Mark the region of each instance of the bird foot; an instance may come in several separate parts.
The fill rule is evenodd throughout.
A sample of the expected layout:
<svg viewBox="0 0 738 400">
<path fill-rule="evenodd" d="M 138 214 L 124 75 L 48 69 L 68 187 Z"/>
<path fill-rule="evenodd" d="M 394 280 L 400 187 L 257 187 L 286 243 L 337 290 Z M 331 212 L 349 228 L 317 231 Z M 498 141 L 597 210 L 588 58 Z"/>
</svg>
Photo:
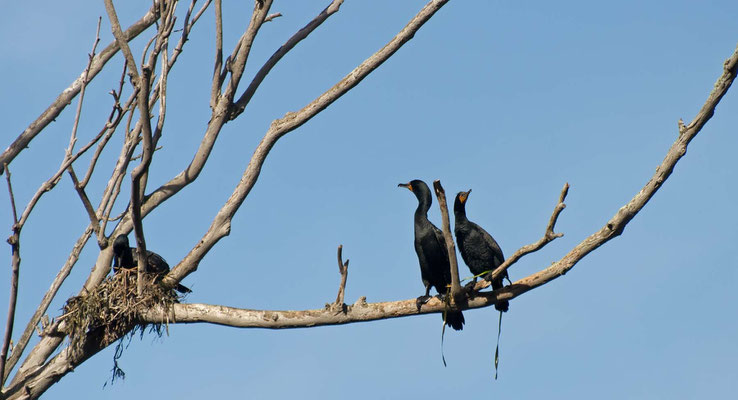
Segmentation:
<svg viewBox="0 0 738 400">
<path fill-rule="evenodd" d="M 475 298 L 475 293 L 476 293 L 474 289 L 476 284 L 476 281 L 471 281 L 464 286 L 467 296 L 471 299 Z"/>
<path fill-rule="evenodd" d="M 420 311 L 423 304 L 427 303 L 430 300 L 431 296 L 425 295 L 421 296 L 419 296 L 416 300 L 416 306 L 418 311 Z"/>
</svg>

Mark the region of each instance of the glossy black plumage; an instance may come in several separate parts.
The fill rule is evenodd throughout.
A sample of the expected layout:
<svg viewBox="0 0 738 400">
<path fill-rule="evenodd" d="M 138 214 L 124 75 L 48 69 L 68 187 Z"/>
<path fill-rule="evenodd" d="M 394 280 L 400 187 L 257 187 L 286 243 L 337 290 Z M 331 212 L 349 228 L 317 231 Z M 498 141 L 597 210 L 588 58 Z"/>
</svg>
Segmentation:
<svg viewBox="0 0 738 400">
<path fill-rule="evenodd" d="M 113 255 L 114 253 L 113 267 L 114 273 L 118 273 L 122 269 L 136 269 L 138 262 L 138 255 L 137 248 L 130 248 L 128 237 L 125 235 L 120 235 L 114 240 L 113 247 Z M 170 269 L 168 264 L 159 254 L 147 250 L 147 272 L 159 275 L 165 275 Z M 179 293 L 188 293 L 192 291 L 183 285 L 178 284 L 175 288 Z"/>
<path fill-rule="evenodd" d="M 435 287 L 436 291 L 442 295 L 447 295 L 447 286 L 451 281 L 449 260 L 447 248 L 441 231 L 428 220 L 427 213 L 432 203 L 431 193 L 427 185 L 422 180 L 414 180 L 406 184 L 399 184 L 398 187 L 404 187 L 412 191 L 417 198 L 419 203 L 414 215 L 414 245 L 419 261 L 421 272 L 421 277 L 426 290 L 425 295 L 418 298 L 418 306 L 425 302 L 429 297 L 431 287 Z M 446 324 L 456 330 L 463 330 L 464 318 L 461 311 L 449 311 L 446 315 Z"/>
<path fill-rule="evenodd" d="M 493 270 L 503 263 L 505 259 L 500 247 L 493 237 L 486 231 L 478 225 L 468 220 L 465 209 L 465 205 L 471 190 L 464 192 L 459 192 L 456 196 L 454 204 L 455 224 L 455 233 L 457 245 L 464 261 L 474 275 L 478 275 L 484 272 Z M 495 280 L 491 281 L 491 285 L 494 290 L 499 289 L 503 287 L 503 278 L 507 276 L 507 271 L 506 274 Z M 503 301 L 495 304 L 495 308 L 500 311 L 508 311 L 509 305 L 509 301 Z M 488 280 L 488 275 L 484 277 Z"/>
</svg>

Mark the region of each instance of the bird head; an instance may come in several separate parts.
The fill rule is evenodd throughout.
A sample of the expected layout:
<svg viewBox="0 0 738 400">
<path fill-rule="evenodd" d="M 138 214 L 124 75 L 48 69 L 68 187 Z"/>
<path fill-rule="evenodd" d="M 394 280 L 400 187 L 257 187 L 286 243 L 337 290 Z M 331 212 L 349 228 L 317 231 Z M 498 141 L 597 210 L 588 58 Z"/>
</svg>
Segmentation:
<svg viewBox="0 0 738 400">
<path fill-rule="evenodd" d="M 117 236 L 113 243 L 113 251 L 115 255 L 119 255 L 123 254 L 126 250 L 130 250 L 129 241 L 127 235 L 120 234 L 122 235 Z"/>
<path fill-rule="evenodd" d="M 425 182 L 421 180 L 416 179 L 406 183 L 401 183 L 397 186 L 406 188 L 415 194 L 420 202 L 427 202 L 429 206 L 432 201 L 431 193 L 429 188 Z"/>
<path fill-rule="evenodd" d="M 467 200 L 470 193 L 471 193 L 472 189 L 470 189 L 467 191 L 466 192 L 462 191 L 457 194 L 456 198 L 461 204 L 465 204 Z"/>
<path fill-rule="evenodd" d="M 465 191 L 458 192 L 455 198 L 454 207 L 454 211 L 457 215 L 465 213 L 465 204 L 472 189 L 467 190 L 469 191 L 463 192 Z"/>
</svg>

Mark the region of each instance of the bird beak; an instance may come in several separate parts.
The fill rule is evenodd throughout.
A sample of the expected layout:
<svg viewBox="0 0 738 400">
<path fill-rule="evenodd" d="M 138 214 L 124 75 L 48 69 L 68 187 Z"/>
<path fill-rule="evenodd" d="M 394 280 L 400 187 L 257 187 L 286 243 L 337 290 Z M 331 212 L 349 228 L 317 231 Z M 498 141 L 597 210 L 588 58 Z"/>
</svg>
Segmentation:
<svg viewBox="0 0 738 400">
<path fill-rule="evenodd" d="M 397 185 L 399 186 L 397 187 L 402 187 L 406 188 L 411 191 L 413 191 L 412 187 L 410 183 L 401 183 Z"/>
<path fill-rule="evenodd" d="M 469 189 L 468 191 L 459 193 L 459 198 L 462 204 L 463 204 L 467 201 L 468 197 L 472 190 L 473 189 Z"/>
</svg>

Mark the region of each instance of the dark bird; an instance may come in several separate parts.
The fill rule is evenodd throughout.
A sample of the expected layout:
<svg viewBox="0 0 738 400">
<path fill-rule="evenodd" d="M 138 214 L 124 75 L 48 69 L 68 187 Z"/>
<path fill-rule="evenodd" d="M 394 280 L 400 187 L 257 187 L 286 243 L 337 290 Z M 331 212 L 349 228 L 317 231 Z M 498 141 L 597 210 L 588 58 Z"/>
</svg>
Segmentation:
<svg viewBox="0 0 738 400">
<path fill-rule="evenodd" d="M 469 268 L 472 274 L 477 275 L 493 270 L 502 264 L 505 260 L 501 248 L 492 236 L 477 224 L 468 220 L 466 214 L 465 205 L 471 190 L 464 192 L 459 192 L 456 196 L 454 204 L 455 224 L 455 231 L 456 241 L 464 261 Z M 491 287 L 495 290 L 503 288 L 503 279 L 508 276 L 506 270 L 505 275 L 491 281 Z M 505 300 L 495 304 L 496 309 L 504 312 L 508 311 L 509 302 Z M 491 274 L 483 277 L 488 280 Z M 476 277 L 473 282 L 476 283 Z"/>
<path fill-rule="evenodd" d="M 133 269 L 137 268 L 138 258 L 137 248 L 130 248 L 128 236 L 120 234 L 114 241 L 113 246 L 114 261 L 113 259 L 113 267 L 114 273 L 118 273 L 122 269 Z M 170 268 L 167 262 L 159 254 L 147 250 L 147 272 L 156 274 L 162 276 L 169 272 Z M 192 291 L 183 285 L 178 284 L 175 288 L 179 293 L 189 293 Z"/>
<path fill-rule="evenodd" d="M 422 281 L 426 290 L 424 296 L 418 297 L 417 302 L 418 310 L 430 297 L 430 289 L 432 285 L 440 295 L 447 295 L 447 286 L 451 283 L 450 266 L 448 252 L 442 232 L 428 220 L 427 213 L 432 203 L 431 193 L 427 185 L 422 180 L 413 180 L 406 184 L 398 184 L 398 187 L 405 187 L 414 193 L 419 203 L 414 216 L 414 246 L 419 260 Z M 446 324 L 456 330 L 463 330 L 464 317 L 461 311 L 447 311 L 446 316 Z"/>
</svg>

